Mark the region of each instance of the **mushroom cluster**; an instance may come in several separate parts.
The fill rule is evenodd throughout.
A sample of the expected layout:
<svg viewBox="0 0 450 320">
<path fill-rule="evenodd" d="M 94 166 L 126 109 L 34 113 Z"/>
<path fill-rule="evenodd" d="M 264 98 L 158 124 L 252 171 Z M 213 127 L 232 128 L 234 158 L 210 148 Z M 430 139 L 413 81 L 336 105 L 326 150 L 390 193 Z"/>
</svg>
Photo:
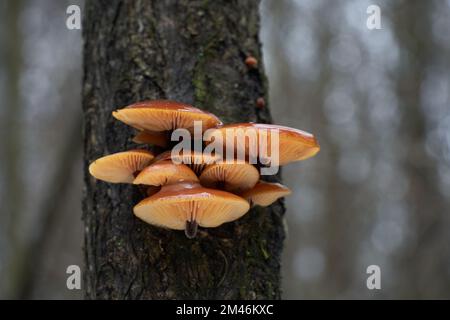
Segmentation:
<svg viewBox="0 0 450 320">
<path fill-rule="evenodd" d="M 137 129 L 139 133 L 132 139 L 135 143 L 149 145 L 146 149 L 137 149 L 116 153 L 99 158 L 90 164 L 89 173 L 96 178 L 110 183 L 130 183 L 146 187 L 146 197 L 133 207 L 134 214 L 147 223 L 161 227 L 178 230 L 184 230 L 187 237 L 192 239 L 196 235 L 198 226 L 205 227 L 216 227 L 224 223 L 238 219 L 248 212 L 251 206 L 269 206 L 278 199 L 292 193 L 287 187 L 281 184 L 265 182 L 260 179 L 261 163 L 253 164 L 248 161 L 251 150 L 244 145 L 247 161 L 232 161 L 194 149 L 175 154 L 172 151 L 171 135 L 174 130 L 182 128 L 194 133 L 194 122 L 201 123 L 202 132 L 209 129 L 214 133 L 254 130 L 257 135 L 275 128 L 279 134 L 279 164 L 284 165 L 290 162 L 306 159 L 316 154 L 320 148 L 313 135 L 296 129 L 268 124 L 242 123 L 225 125 L 214 115 L 184 103 L 167 100 L 155 100 L 139 102 L 113 112 L 115 118 Z M 236 152 L 244 146 L 238 144 L 234 147 Z"/>
</svg>

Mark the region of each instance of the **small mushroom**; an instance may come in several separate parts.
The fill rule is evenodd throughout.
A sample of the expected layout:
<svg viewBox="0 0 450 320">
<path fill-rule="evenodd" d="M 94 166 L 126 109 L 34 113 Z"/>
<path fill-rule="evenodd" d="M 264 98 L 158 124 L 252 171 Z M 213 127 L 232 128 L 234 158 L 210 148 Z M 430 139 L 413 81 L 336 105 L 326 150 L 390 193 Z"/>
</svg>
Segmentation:
<svg viewBox="0 0 450 320">
<path fill-rule="evenodd" d="M 265 99 L 262 97 L 260 97 L 256 99 L 256 107 L 259 109 L 263 109 L 265 106 Z"/>
<path fill-rule="evenodd" d="M 134 142 L 140 144 L 149 144 L 165 148 L 168 146 L 170 139 L 167 133 L 168 132 L 157 132 L 145 130 L 141 130 L 132 140 Z"/>
<path fill-rule="evenodd" d="M 249 203 L 244 199 L 234 194 L 219 190 L 205 188 L 197 183 L 185 183 L 170 184 L 163 186 L 159 192 L 139 202 L 134 208 L 134 214 L 144 221 L 150 224 L 177 230 L 185 230 L 186 235 L 189 239 L 195 237 L 198 225 L 204 227 L 216 227 L 224 223 L 236 220 L 249 211 Z"/>
<path fill-rule="evenodd" d="M 150 165 L 142 170 L 133 181 L 133 184 L 140 184 L 156 186 L 162 186 L 167 184 L 171 184 L 179 182 L 198 182 L 198 179 L 194 172 L 187 166 L 183 164 L 176 164 L 169 160 L 162 160 Z"/>
<path fill-rule="evenodd" d="M 180 128 L 185 128 L 193 133 L 194 121 L 202 121 L 202 129 L 205 130 L 221 124 L 221 121 L 213 114 L 206 112 L 187 104 L 169 100 L 155 100 L 151 101 L 144 101 L 133 104 L 113 112 L 113 116 L 117 119 L 127 124 L 140 130 L 146 130 L 160 132 L 174 130 Z"/>
<path fill-rule="evenodd" d="M 291 190 L 285 186 L 281 184 L 277 183 L 272 183 L 261 181 L 256 184 L 253 188 L 241 194 L 241 196 L 249 201 L 252 205 L 257 205 L 265 207 L 270 205 L 280 198 L 290 194 Z"/>
<path fill-rule="evenodd" d="M 113 154 L 102 157 L 96 160 L 90 164 L 89 169 L 90 174 L 96 178 L 105 181 L 113 183 L 132 183 L 137 173 L 150 164 L 154 157 L 152 153 L 146 150 L 135 149 L 137 150 L 132 150 Z"/>
<path fill-rule="evenodd" d="M 240 193 L 253 188 L 258 181 L 260 176 L 258 170 L 251 164 L 243 162 L 244 163 L 219 163 L 206 166 L 199 178 L 202 185 L 206 187 L 222 189 L 235 193 Z"/>
<path fill-rule="evenodd" d="M 246 134 L 248 130 L 254 130 L 258 141 L 262 132 L 265 132 L 267 139 L 267 146 L 268 150 L 271 150 L 271 130 L 278 130 L 279 136 L 279 148 L 278 152 L 279 158 L 279 165 L 284 165 L 291 162 L 303 160 L 313 156 L 321 149 L 315 137 L 311 134 L 304 131 L 288 127 L 269 124 L 245 123 L 240 123 L 222 126 L 209 133 L 214 135 L 219 131 L 221 132 L 222 136 L 227 137 L 228 130 L 232 130 L 231 137 L 235 137 L 234 146 L 236 152 L 238 148 L 245 148 L 244 152 L 247 156 L 249 152 L 248 143 L 243 144 L 239 144 L 237 140 L 239 130 L 245 134 Z M 225 149 L 226 147 L 226 140 L 224 139 Z M 252 157 L 256 158 L 258 155 L 256 154 Z"/>
<path fill-rule="evenodd" d="M 245 64 L 250 68 L 256 68 L 258 64 L 258 60 L 254 57 L 252 56 L 248 56 L 245 60 Z"/>
</svg>

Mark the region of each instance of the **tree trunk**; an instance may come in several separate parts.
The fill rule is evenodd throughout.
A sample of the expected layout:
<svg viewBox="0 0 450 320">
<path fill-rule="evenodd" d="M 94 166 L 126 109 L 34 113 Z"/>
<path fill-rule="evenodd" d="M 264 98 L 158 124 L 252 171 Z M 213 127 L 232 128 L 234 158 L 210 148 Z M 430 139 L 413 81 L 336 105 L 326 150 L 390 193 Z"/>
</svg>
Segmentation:
<svg viewBox="0 0 450 320">
<path fill-rule="evenodd" d="M 85 40 L 84 63 L 85 72 L 83 93 L 85 156 L 85 185 L 83 207 L 85 226 L 85 287 L 87 299 L 280 299 L 280 259 L 284 236 L 283 222 L 284 206 L 280 201 L 269 207 L 252 210 L 239 220 L 216 228 L 201 229 L 196 239 L 187 239 L 183 232 L 162 229 L 148 225 L 133 216 L 132 207 L 143 197 L 135 186 L 107 184 L 90 177 L 87 171 L 88 164 L 100 156 L 137 147 L 131 141 L 132 129 L 112 118 L 111 112 L 120 107 L 143 99 L 173 99 L 188 103 L 214 113 L 226 123 L 247 121 L 270 122 L 270 115 L 266 105 L 262 110 L 256 107 L 256 99 L 263 96 L 267 102 L 267 90 L 258 35 L 259 29 L 258 1 L 217 0 L 211 1 L 122 1 L 86 1 L 84 33 Z M 244 62 L 247 55 L 253 55 L 260 61 L 257 69 L 249 69 Z"/>
</svg>

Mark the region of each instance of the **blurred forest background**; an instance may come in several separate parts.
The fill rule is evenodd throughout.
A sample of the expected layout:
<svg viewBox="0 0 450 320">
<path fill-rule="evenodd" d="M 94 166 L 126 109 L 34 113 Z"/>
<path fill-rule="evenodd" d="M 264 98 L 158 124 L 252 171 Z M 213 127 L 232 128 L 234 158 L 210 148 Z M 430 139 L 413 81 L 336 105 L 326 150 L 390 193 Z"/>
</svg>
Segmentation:
<svg viewBox="0 0 450 320">
<path fill-rule="evenodd" d="M 284 182 L 294 190 L 286 200 L 288 233 L 283 262 L 284 298 L 450 298 L 450 0 L 372 0 L 263 0 L 261 6 L 261 37 L 270 89 L 270 107 L 276 123 L 300 128 L 317 134 L 322 150 L 313 160 L 288 165 L 283 172 Z M 82 66 L 82 31 L 66 29 L 66 8 L 73 3 L 83 7 L 83 1 L 28 0 L 0 1 L 0 298 L 83 298 L 82 291 L 69 291 L 66 287 L 66 267 L 73 264 L 82 265 L 83 227 L 81 217 L 82 173 L 81 98 Z M 370 30 L 366 28 L 367 8 L 371 3 L 381 7 L 381 30 Z M 373 263 L 381 267 L 381 290 L 368 290 L 366 268 Z"/>
</svg>

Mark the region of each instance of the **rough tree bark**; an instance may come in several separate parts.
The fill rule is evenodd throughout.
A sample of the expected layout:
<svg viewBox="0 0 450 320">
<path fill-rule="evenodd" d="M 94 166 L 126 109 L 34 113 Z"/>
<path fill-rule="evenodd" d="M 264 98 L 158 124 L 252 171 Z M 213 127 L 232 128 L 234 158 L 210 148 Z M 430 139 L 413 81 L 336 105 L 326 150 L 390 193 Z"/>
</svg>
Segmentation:
<svg viewBox="0 0 450 320">
<path fill-rule="evenodd" d="M 84 92 L 85 186 L 83 206 L 85 226 L 85 289 L 87 298 L 114 299 L 207 299 L 239 299 L 280 298 L 280 258 L 284 237 L 283 221 L 284 207 L 281 201 L 268 208 L 253 210 L 240 220 L 212 229 L 201 229 L 196 239 L 188 240 L 182 232 L 166 230 L 147 225 L 132 215 L 132 208 L 143 196 L 132 185 L 114 185 L 95 180 L 87 172 L 87 164 L 103 155 L 136 147 L 130 140 L 133 130 L 112 118 L 111 113 L 114 109 L 139 100 L 165 98 L 183 101 L 214 113 L 226 123 L 246 121 L 271 122 L 268 108 L 256 109 L 255 100 L 260 97 L 268 98 L 258 34 L 259 30 L 259 1 L 216 0 L 212 1 L 173 0 L 163 1 L 87 1 L 85 11 Z M 257 69 L 249 71 L 244 62 L 247 55 L 254 55 L 260 62 Z"/>
</svg>

